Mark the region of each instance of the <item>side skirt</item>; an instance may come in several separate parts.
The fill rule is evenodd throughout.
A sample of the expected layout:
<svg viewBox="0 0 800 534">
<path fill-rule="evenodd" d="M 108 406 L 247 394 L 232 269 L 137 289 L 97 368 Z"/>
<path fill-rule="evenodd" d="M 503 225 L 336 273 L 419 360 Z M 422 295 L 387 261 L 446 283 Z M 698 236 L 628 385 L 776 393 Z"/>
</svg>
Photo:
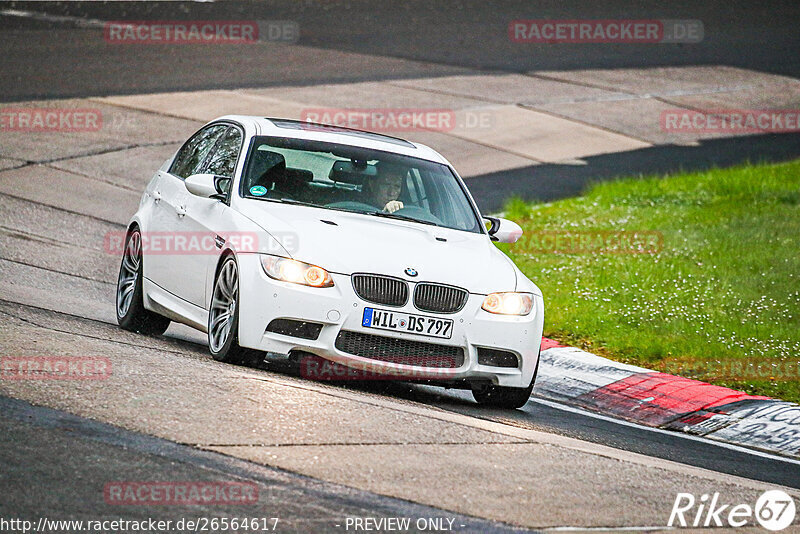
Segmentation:
<svg viewBox="0 0 800 534">
<path fill-rule="evenodd" d="M 176 296 L 145 277 L 143 283 L 143 299 L 145 308 L 149 310 L 169 318 L 174 321 L 185 324 L 207 334 L 208 311 Z"/>
</svg>

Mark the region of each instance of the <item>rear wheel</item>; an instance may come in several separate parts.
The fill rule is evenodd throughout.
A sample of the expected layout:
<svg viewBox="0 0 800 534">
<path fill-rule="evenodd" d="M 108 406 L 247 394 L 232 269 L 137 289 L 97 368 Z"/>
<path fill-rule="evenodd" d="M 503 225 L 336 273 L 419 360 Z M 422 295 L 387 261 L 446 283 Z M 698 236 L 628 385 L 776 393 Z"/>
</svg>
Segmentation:
<svg viewBox="0 0 800 534">
<path fill-rule="evenodd" d="M 472 390 L 472 394 L 475 400 L 481 405 L 492 407 L 508 409 L 515 409 L 520 408 L 526 404 L 531 395 L 538 372 L 539 360 L 537 358 L 537 363 L 529 386 L 525 388 L 507 387 L 488 384 L 473 386 Z"/>
<path fill-rule="evenodd" d="M 124 329 L 149 335 L 160 335 L 166 331 L 170 323 L 169 319 L 145 309 L 143 302 L 143 288 L 141 234 L 135 227 L 127 236 L 119 274 L 116 295 L 116 312 L 118 324 Z"/>
<path fill-rule="evenodd" d="M 224 261 L 216 278 L 209 312 L 208 331 L 209 349 L 214 359 L 222 362 L 238 364 L 256 363 L 258 352 L 253 350 L 240 347 L 238 343 L 239 285 L 238 266 L 233 256 L 229 256 Z"/>
</svg>

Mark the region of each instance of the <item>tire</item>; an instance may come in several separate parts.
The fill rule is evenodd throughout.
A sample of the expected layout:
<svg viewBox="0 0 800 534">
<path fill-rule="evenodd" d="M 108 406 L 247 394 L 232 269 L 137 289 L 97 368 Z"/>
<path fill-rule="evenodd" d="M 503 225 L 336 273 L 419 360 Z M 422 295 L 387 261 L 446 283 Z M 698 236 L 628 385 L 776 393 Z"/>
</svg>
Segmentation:
<svg viewBox="0 0 800 534">
<path fill-rule="evenodd" d="M 529 386 L 525 388 L 508 387 L 492 385 L 480 385 L 472 388 L 472 394 L 477 403 L 483 406 L 506 409 L 517 409 L 523 407 L 527 402 L 531 395 L 538 372 L 539 362 L 538 358 L 536 366 Z"/>
<path fill-rule="evenodd" d="M 123 329 L 148 335 L 162 335 L 170 325 L 170 319 L 145 309 L 143 302 L 143 265 L 141 247 L 141 234 L 138 228 L 133 228 L 127 235 L 118 279 L 116 295 L 116 314 L 118 323 Z"/>
<path fill-rule="evenodd" d="M 233 256 L 228 256 L 223 262 L 215 279 L 208 319 L 208 337 L 209 349 L 214 359 L 221 362 L 243 365 L 251 365 L 257 363 L 260 353 L 254 350 L 243 348 L 238 344 L 239 307 L 239 279 L 237 262 Z"/>
</svg>

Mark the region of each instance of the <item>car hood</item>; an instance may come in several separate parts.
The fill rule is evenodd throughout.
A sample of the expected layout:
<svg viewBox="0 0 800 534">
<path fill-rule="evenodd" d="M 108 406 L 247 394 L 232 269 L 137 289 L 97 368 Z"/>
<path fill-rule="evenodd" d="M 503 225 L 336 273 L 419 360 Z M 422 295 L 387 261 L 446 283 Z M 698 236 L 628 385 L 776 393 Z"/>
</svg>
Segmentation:
<svg viewBox="0 0 800 534">
<path fill-rule="evenodd" d="M 349 275 L 356 272 L 378 273 L 415 281 L 433 281 L 462 287 L 473 293 L 485 294 L 496 291 L 512 291 L 516 289 L 516 270 L 511 261 L 489 241 L 486 235 L 443 228 L 434 226 L 325 209 L 242 199 L 238 210 L 275 238 L 295 259 L 320 266 L 331 272 Z M 404 272 L 409 267 L 419 272 L 416 277 L 409 276 Z"/>
</svg>

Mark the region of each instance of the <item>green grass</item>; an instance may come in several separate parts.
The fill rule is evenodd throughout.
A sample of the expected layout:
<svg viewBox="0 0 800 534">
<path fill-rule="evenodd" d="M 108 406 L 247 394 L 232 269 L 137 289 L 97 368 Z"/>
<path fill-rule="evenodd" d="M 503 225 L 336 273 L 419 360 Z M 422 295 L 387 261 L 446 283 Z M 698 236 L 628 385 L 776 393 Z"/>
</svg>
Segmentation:
<svg viewBox="0 0 800 534">
<path fill-rule="evenodd" d="M 507 204 L 505 216 L 519 223 L 527 233 L 517 245 L 499 245 L 542 290 L 545 298 L 545 335 L 617 360 L 767 396 L 800 402 L 800 160 L 784 164 L 747 166 L 692 174 L 626 179 L 594 185 L 581 197 L 545 204 L 528 204 L 516 198 Z M 544 251 L 539 236 L 552 231 L 654 231 L 663 234 L 663 246 L 655 253 L 598 253 L 595 249 L 557 253 Z"/>
</svg>

